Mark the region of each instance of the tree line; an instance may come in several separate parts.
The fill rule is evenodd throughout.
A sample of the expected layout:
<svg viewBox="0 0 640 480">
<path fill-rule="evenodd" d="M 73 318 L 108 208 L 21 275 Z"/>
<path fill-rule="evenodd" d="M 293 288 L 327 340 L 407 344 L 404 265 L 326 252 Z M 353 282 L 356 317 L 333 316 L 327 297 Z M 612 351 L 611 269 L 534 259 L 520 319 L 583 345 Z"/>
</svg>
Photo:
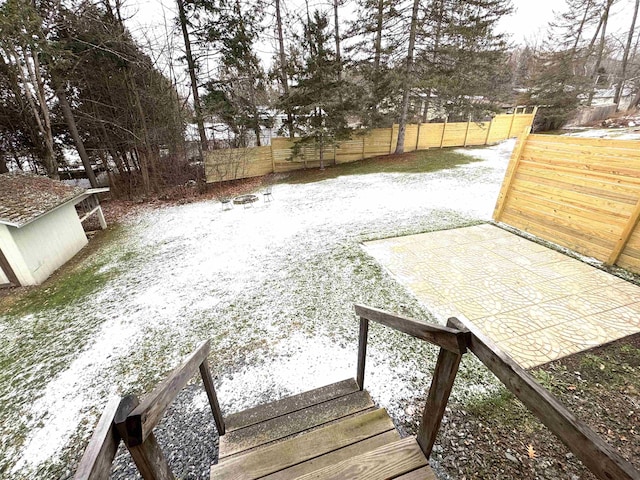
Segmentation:
<svg viewBox="0 0 640 480">
<path fill-rule="evenodd" d="M 193 154 L 185 140 L 186 125 L 197 124 L 199 158 L 204 150 L 221 146 L 260 145 L 262 129 L 274 127 L 276 114 L 283 119 L 280 134 L 299 139 L 296 148 L 312 145 L 321 150 L 362 130 L 399 124 L 397 153 L 402 153 L 405 125 L 412 122 L 484 120 L 511 103 L 543 105 L 541 121 L 545 128 L 558 128 L 578 105 L 592 103 L 597 89 L 609 84 L 615 88 L 615 103 L 631 90 L 632 107 L 640 101 L 637 16 L 639 0 L 568 0 L 568 8 L 556 16 L 544 40 L 515 47 L 498 28 L 498 21 L 513 10 L 510 0 L 329 0 L 316 6 L 289 0 L 176 0 L 177 14 L 167 31 L 166 47 L 173 48 L 167 37 L 180 34 L 189 90 L 127 31 L 121 0 L 6 0 L 0 11 L 0 172 L 15 168 L 45 173 L 55 178 L 65 166 L 64 148 L 75 148 L 93 185 L 96 164 L 109 172 L 112 186 L 127 194 L 156 192 L 172 182 L 183 181 L 202 167 L 187 161 Z M 629 8 L 629 29 L 622 34 L 612 34 L 608 28 L 613 7 L 626 1 Z M 207 125 L 211 118 L 226 124 L 231 132 L 223 143 Z M 275 54 L 266 66 L 258 50 L 270 41 Z"/>
</svg>

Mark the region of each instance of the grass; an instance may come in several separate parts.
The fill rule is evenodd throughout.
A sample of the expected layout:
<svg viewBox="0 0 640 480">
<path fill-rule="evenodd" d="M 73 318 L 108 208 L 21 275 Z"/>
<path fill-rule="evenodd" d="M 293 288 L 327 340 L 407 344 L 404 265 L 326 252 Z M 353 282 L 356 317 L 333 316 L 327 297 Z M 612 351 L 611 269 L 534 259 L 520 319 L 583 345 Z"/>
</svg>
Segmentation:
<svg viewBox="0 0 640 480">
<path fill-rule="evenodd" d="M 119 272 L 113 269 L 108 270 L 104 268 L 108 261 L 103 260 L 83 262 L 103 245 L 110 243 L 118 234 L 119 228 L 113 228 L 102 233 L 100 237 L 95 239 L 72 260 L 67 266 L 56 273 L 42 285 L 30 288 L 10 299 L 4 304 L 5 310 L 4 314 L 13 317 L 22 316 L 71 305 L 83 299 L 105 285 L 108 280 Z"/>
<path fill-rule="evenodd" d="M 286 181 L 287 183 L 298 184 L 310 183 L 349 175 L 362 175 L 380 173 L 403 173 L 407 174 L 418 173 L 427 173 L 452 168 L 482 160 L 471 156 L 459 153 L 451 149 L 431 149 L 429 150 L 417 151 L 403 154 L 378 157 L 355 162 L 328 166 L 323 170 L 316 169 L 310 170 L 304 170 L 292 172 Z"/>
</svg>

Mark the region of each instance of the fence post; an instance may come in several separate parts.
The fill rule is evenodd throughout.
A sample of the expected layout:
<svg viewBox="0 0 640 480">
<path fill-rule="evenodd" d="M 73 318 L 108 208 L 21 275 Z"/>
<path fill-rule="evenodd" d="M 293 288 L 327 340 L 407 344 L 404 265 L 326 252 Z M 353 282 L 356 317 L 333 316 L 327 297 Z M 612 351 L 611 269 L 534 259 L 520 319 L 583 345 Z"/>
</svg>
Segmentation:
<svg viewBox="0 0 640 480">
<path fill-rule="evenodd" d="M 610 266 L 616 263 L 619 257 L 626 246 L 637 225 L 640 218 L 640 201 L 639 199 L 632 213 L 613 249 L 605 264 Z"/>
<path fill-rule="evenodd" d="M 362 160 L 366 159 L 365 158 L 365 142 L 366 136 L 364 135 L 362 135 Z"/>
<path fill-rule="evenodd" d="M 420 134 L 421 123 L 418 123 L 417 129 L 416 140 L 415 151 L 417 151 L 418 150 Z"/>
<path fill-rule="evenodd" d="M 271 140 L 270 145 L 270 152 L 272 168 L 272 173 L 275 173 L 275 162 L 273 148 L 273 143 Z"/>
<path fill-rule="evenodd" d="M 467 146 L 468 134 L 470 127 L 471 119 L 471 115 L 468 116 L 468 121 L 466 127 L 465 135 L 463 143 L 463 147 L 465 147 Z"/>
<path fill-rule="evenodd" d="M 440 148 L 443 148 L 443 144 L 445 135 L 446 128 L 448 121 L 448 116 L 446 116 L 444 121 L 442 133 L 440 141 Z"/>
<path fill-rule="evenodd" d="M 500 191 L 493 215 L 494 221 L 499 222 L 506 202 L 509 189 L 518 167 L 523 149 L 530 131 L 531 127 L 526 127 L 520 136 L 513 151 Z"/>
<path fill-rule="evenodd" d="M 507 138 L 511 138 L 512 129 L 516 115 L 517 115 L 517 107 L 515 107 L 513 112 L 509 129 L 508 133 Z"/>
<path fill-rule="evenodd" d="M 389 154 L 392 154 L 393 150 L 394 129 L 394 126 L 392 123 L 392 127 L 389 129 L 391 130 L 390 135 L 390 143 Z"/>
<path fill-rule="evenodd" d="M 489 140 L 491 131 L 493 124 L 494 117 L 491 117 L 491 120 L 490 120 L 485 141 L 485 145 L 488 145 Z"/>
</svg>

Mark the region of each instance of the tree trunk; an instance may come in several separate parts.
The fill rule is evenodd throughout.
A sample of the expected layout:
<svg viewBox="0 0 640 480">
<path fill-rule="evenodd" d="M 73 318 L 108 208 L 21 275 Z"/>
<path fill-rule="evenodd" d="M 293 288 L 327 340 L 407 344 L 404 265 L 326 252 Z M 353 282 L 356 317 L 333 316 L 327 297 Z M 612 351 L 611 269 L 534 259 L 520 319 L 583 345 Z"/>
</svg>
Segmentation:
<svg viewBox="0 0 640 480">
<path fill-rule="evenodd" d="M 6 158 L 4 154 L 4 152 L 0 152 L 0 174 L 7 173 L 9 170 L 6 163 Z"/>
<path fill-rule="evenodd" d="M 384 0 L 378 0 L 376 19 L 376 26 L 374 48 L 374 74 L 373 85 L 374 91 L 372 101 L 372 112 L 375 113 L 378 111 L 378 100 L 379 82 L 380 76 L 379 72 L 381 59 L 382 43 L 383 18 L 384 14 Z"/>
<path fill-rule="evenodd" d="M 606 37 L 606 31 L 608 20 L 609 11 L 612 4 L 614 0 L 608 0 L 604 10 L 601 21 L 601 39 L 597 58 L 596 62 L 592 76 L 592 80 L 594 80 L 594 84 L 590 92 L 588 97 L 587 106 L 591 106 L 597 85 L 598 75 L 598 70 L 599 70 L 603 55 Z"/>
<path fill-rule="evenodd" d="M 341 75 L 342 67 L 341 53 L 340 46 L 339 22 L 338 9 L 338 0 L 333 0 L 334 14 L 334 29 L 335 35 L 336 55 L 336 59 L 338 66 L 339 76 Z"/>
<path fill-rule="evenodd" d="M 580 39 L 582 35 L 583 30 L 587 20 L 589 11 L 592 5 L 592 1 L 590 0 L 586 4 L 583 17 L 576 33 L 576 37 L 573 45 L 571 51 L 571 59 L 573 60 L 575 56 Z"/>
<path fill-rule="evenodd" d="M 625 47 L 623 57 L 621 69 L 621 74 L 615 90 L 614 102 L 618 111 L 625 80 L 626 82 L 626 73 L 629 56 L 633 39 L 636 22 L 640 4 L 640 0 L 636 0 L 635 3 L 634 12 Z"/>
<path fill-rule="evenodd" d="M 286 59 L 283 35 L 282 23 L 280 7 L 280 0 L 276 0 L 276 20 L 278 33 L 279 51 L 280 60 L 281 80 L 285 98 L 288 98 L 289 92 L 288 78 L 286 64 Z M 294 138 L 294 133 L 293 116 L 290 108 L 287 108 L 286 112 L 287 118 L 287 124 L 290 138 Z"/>
<path fill-rule="evenodd" d="M 200 146 L 201 160 L 202 158 L 202 151 L 206 151 L 208 149 L 208 145 L 200 101 L 198 90 L 198 85 L 196 75 L 196 69 L 191 50 L 191 45 L 187 27 L 187 21 L 183 3 L 183 0 L 177 0 L 179 12 L 179 19 L 181 26 L 185 47 L 185 54 L 188 66 L 194 102 L 194 108 L 200 139 Z"/>
<path fill-rule="evenodd" d="M 404 141 L 406 129 L 406 121 L 407 117 L 410 91 L 413 84 L 412 74 L 413 68 L 413 57 L 414 53 L 417 24 L 417 19 L 419 3 L 419 0 L 414 0 L 413 5 L 408 48 L 406 71 L 406 74 L 404 82 L 404 88 L 402 108 L 399 124 L 398 136 L 397 141 L 396 154 L 400 154 L 404 153 Z"/>
<path fill-rule="evenodd" d="M 432 67 L 434 66 L 437 60 L 438 56 L 438 51 L 440 47 L 440 43 L 442 35 L 442 26 L 444 19 L 444 0 L 438 0 L 438 7 L 439 9 L 437 17 L 437 22 L 435 34 L 433 51 L 432 56 Z M 432 88 L 430 86 L 427 91 L 427 98 L 425 102 L 422 118 L 422 122 L 425 123 L 428 121 L 428 110 L 430 106 L 430 101 L 432 92 Z"/>
<path fill-rule="evenodd" d="M 85 172 L 92 188 L 97 188 L 98 184 L 89 158 L 84 147 L 84 144 L 78 132 L 74 116 L 68 101 L 63 87 L 57 84 L 56 89 L 56 95 L 60 104 L 67 125 L 75 144 L 78 153 L 84 166 Z"/>
</svg>

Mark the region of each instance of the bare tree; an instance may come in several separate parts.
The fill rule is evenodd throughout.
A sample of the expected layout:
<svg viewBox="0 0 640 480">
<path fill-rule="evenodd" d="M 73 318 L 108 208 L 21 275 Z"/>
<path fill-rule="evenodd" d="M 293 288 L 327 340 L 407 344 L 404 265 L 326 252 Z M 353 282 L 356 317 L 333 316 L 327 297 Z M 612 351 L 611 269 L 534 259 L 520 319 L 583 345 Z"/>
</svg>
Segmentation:
<svg viewBox="0 0 640 480">
<path fill-rule="evenodd" d="M 634 11 L 624 50 L 620 76 L 616 88 L 614 98 L 614 103 L 616 104 L 616 108 L 619 108 L 621 96 L 626 78 L 628 62 L 632 44 L 640 2 L 640 0 L 635 1 Z"/>
</svg>

